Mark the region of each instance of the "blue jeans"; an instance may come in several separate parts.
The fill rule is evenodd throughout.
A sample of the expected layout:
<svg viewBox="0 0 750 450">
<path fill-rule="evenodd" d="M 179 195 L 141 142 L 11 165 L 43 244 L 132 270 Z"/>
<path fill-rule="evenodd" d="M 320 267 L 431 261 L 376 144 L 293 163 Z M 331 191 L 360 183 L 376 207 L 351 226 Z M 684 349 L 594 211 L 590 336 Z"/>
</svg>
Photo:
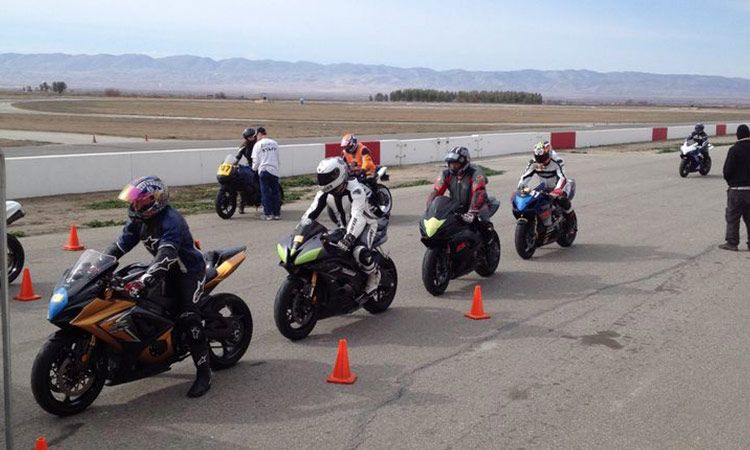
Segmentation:
<svg viewBox="0 0 750 450">
<path fill-rule="evenodd" d="M 261 200 L 265 216 L 280 216 L 281 201 L 279 179 L 279 177 L 273 175 L 266 171 L 260 172 L 260 180 Z"/>
</svg>

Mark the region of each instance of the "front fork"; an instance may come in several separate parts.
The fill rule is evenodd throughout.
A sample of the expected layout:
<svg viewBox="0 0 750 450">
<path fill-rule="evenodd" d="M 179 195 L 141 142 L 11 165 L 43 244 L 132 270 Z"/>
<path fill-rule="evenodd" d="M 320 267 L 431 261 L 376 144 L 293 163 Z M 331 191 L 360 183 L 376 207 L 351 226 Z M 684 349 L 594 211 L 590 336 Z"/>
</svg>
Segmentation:
<svg viewBox="0 0 750 450">
<path fill-rule="evenodd" d="M 306 297 L 310 298 L 312 304 L 315 305 L 317 302 L 317 298 L 315 292 L 316 290 L 318 274 L 314 271 L 311 276 L 310 285 L 309 290 Z"/>
</svg>

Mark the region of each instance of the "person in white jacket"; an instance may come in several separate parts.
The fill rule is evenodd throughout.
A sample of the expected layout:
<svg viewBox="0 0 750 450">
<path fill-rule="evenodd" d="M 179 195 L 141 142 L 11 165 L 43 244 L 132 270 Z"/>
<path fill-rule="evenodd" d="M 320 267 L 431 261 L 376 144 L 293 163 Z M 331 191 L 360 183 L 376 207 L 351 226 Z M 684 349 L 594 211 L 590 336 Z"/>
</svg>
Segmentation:
<svg viewBox="0 0 750 450">
<path fill-rule="evenodd" d="M 274 140 L 267 138 L 267 133 L 264 127 L 257 127 L 257 134 L 258 139 L 253 148 L 252 155 L 252 169 L 257 172 L 259 176 L 261 195 L 261 202 L 263 207 L 265 220 L 280 220 L 281 194 L 279 172 L 279 155 L 278 144 Z"/>
<path fill-rule="evenodd" d="M 377 261 L 372 251 L 378 227 L 378 219 L 374 211 L 374 207 L 367 199 L 372 194 L 367 186 L 361 183 L 355 178 L 349 177 L 348 164 L 340 157 L 323 159 L 317 168 L 317 176 L 320 189 L 307 211 L 303 214 L 301 223 L 317 219 L 326 208 L 330 217 L 337 227 L 346 229 L 346 233 L 342 239 L 332 244 L 346 251 L 351 251 L 354 258 L 362 269 L 368 276 L 365 287 L 365 293 L 371 296 L 375 293 L 381 279 L 381 275 Z"/>
</svg>

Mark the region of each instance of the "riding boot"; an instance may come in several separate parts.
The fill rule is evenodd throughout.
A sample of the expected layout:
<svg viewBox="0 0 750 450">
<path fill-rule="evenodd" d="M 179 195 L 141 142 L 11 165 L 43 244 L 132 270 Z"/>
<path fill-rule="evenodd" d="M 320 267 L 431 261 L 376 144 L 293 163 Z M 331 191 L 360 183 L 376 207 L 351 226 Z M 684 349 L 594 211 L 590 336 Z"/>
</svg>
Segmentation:
<svg viewBox="0 0 750 450">
<path fill-rule="evenodd" d="M 202 341 L 193 342 L 190 346 L 191 355 L 196 369 L 196 377 L 194 382 L 186 395 L 191 398 L 195 398 L 203 396 L 210 389 L 212 373 L 209 360 L 209 346 L 207 341 L 204 336 Z"/>
<path fill-rule="evenodd" d="M 365 286 L 365 293 L 369 295 L 376 291 L 379 285 L 381 278 L 381 273 L 379 269 L 375 268 L 376 269 L 369 273 Z"/>
</svg>

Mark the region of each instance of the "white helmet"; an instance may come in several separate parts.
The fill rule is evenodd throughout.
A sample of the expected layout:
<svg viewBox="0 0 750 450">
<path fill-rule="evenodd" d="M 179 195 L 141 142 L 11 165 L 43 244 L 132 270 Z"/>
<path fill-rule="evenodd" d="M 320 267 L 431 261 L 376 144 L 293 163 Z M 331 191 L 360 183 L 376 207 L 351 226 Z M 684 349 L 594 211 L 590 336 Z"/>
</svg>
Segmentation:
<svg viewBox="0 0 750 450">
<path fill-rule="evenodd" d="M 322 160 L 317 167 L 317 177 L 318 183 L 322 191 L 327 193 L 330 192 L 345 182 L 348 176 L 346 162 L 340 157 L 333 157 Z"/>
</svg>

